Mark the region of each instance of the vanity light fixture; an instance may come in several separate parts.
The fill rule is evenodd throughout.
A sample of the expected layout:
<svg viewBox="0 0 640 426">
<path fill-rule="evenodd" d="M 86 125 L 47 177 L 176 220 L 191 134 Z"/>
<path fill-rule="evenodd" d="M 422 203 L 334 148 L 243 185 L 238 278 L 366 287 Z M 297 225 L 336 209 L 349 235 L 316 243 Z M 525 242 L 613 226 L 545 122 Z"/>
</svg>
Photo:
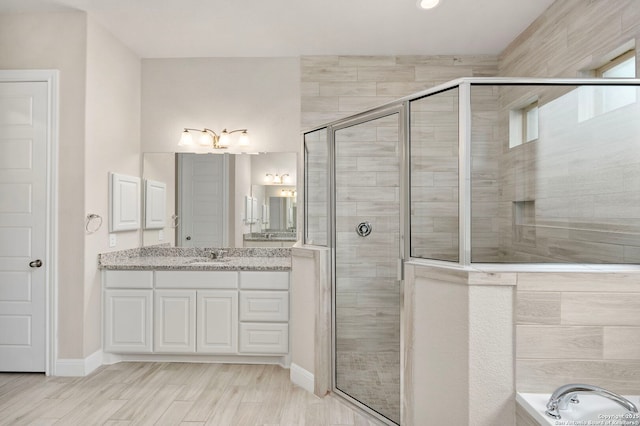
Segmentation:
<svg viewBox="0 0 640 426">
<path fill-rule="evenodd" d="M 225 129 L 219 134 L 212 130 L 207 128 L 202 129 L 184 128 L 178 145 L 180 146 L 187 147 L 195 145 L 191 131 L 199 133 L 197 143 L 198 146 L 207 147 L 211 147 L 215 149 L 225 149 L 231 146 L 230 137 L 231 133 L 241 132 L 238 142 L 238 146 L 249 146 L 249 137 L 246 129 L 240 129 L 229 131 Z"/>
<path fill-rule="evenodd" d="M 439 5 L 440 1 L 441 0 L 418 0 L 417 3 L 418 8 L 425 10 L 432 9 Z"/>
<path fill-rule="evenodd" d="M 265 176 L 264 180 L 266 184 L 281 184 L 290 182 L 290 178 L 289 174 L 278 175 L 277 173 L 275 174 L 267 173 Z"/>
</svg>

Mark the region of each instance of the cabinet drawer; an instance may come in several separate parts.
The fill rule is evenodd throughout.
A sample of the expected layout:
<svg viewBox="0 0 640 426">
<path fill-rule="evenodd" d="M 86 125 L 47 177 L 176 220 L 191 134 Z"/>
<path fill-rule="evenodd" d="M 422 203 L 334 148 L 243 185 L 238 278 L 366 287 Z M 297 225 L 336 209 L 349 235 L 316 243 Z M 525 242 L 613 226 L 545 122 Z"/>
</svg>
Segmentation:
<svg viewBox="0 0 640 426">
<path fill-rule="evenodd" d="M 288 324 L 275 323 L 269 324 L 245 323 L 240 323 L 240 353 L 271 354 L 284 354 L 288 353 Z"/>
<path fill-rule="evenodd" d="M 198 289 L 202 288 L 209 289 L 234 289 L 238 287 L 238 273 L 235 271 L 157 271 L 155 277 L 155 284 L 156 288 L 183 288 Z"/>
<path fill-rule="evenodd" d="M 153 288 L 153 271 L 127 270 L 108 270 L 104 272 L 104 281 L 105 287 L 110 288 Z"/>
<path fill-rule="evenodd" d="M 288 321 L 289 315 L 289 301 L 288 292 L 284 291 L 240 291 L 240 321 L 277 321 L 284 322 Z"/>
<path fill-rule="evenodd" d="M 275 271 L 271 272 L 259 271 L 240 271 L 240 288 L 243 289 L 270 290 L 287 290 L 289 287 L 289 272 L 285 271 Z"/>
</svg>

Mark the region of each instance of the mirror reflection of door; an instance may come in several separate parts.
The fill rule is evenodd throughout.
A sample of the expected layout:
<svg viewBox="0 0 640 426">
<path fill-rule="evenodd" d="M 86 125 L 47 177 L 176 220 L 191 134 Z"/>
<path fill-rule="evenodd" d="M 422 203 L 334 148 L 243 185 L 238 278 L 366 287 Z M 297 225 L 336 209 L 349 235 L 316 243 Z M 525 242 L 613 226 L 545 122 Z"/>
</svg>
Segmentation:
<svg viewBox="0 0 640 426">
<path fill-rule="evenodd" d="M 177 185 L 179 189 L 177 203 L 178 216 L 180 220 L 177 230 L 176 241 L 178 245 L 185 247 L 224 247 L 228 246 L 227 216 L 229 199 L 229 183 L 228 176 L 229 154 L 205 154 L 179 153 L 177 164 Z"/>
</svg>

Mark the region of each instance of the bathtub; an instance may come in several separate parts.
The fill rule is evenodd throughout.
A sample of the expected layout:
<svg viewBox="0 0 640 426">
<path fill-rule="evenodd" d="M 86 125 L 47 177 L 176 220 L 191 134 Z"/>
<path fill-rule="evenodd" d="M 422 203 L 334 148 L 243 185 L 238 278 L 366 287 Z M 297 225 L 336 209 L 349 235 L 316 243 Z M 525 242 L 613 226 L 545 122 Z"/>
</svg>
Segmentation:
<svg viewBox="0 0 640 426">
<path fill-rule="evenodd" d="M 609 399 L 596 395 L 578 394 L 580 404 L 569 404 L 568 410 L 561 410 L 561 419 L 553 419 L 545 414 L 547 402 L 551 394 L 517 393 L 516 400 L 525 411 L 542 426 L 640 426 L 640 415 L 636 413 L 631 413 Z M 640 396 L 628 396 L 624 396 L 640 408 Z"/>
</svg>

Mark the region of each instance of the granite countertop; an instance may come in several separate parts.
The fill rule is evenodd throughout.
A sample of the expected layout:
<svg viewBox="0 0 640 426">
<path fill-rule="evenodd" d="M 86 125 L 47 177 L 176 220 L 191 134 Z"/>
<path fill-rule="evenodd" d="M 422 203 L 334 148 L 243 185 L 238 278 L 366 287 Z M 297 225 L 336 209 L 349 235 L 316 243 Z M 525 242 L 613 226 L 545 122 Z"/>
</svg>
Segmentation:
<svg viewBox="0 0 640 426">
<path fill-rule="evenodd" d="M 291 267 L 291 249 L 285 248 L 260 248 L 226 249 L 150 247 L 107 253 L 99 255 L 99 268 L 107 270 L 177 270 L 200 271 L 289 271 Z M 224 250 L 226 255 L 221 259 L 211 259 L 210 252 Z"/>
</svg>

